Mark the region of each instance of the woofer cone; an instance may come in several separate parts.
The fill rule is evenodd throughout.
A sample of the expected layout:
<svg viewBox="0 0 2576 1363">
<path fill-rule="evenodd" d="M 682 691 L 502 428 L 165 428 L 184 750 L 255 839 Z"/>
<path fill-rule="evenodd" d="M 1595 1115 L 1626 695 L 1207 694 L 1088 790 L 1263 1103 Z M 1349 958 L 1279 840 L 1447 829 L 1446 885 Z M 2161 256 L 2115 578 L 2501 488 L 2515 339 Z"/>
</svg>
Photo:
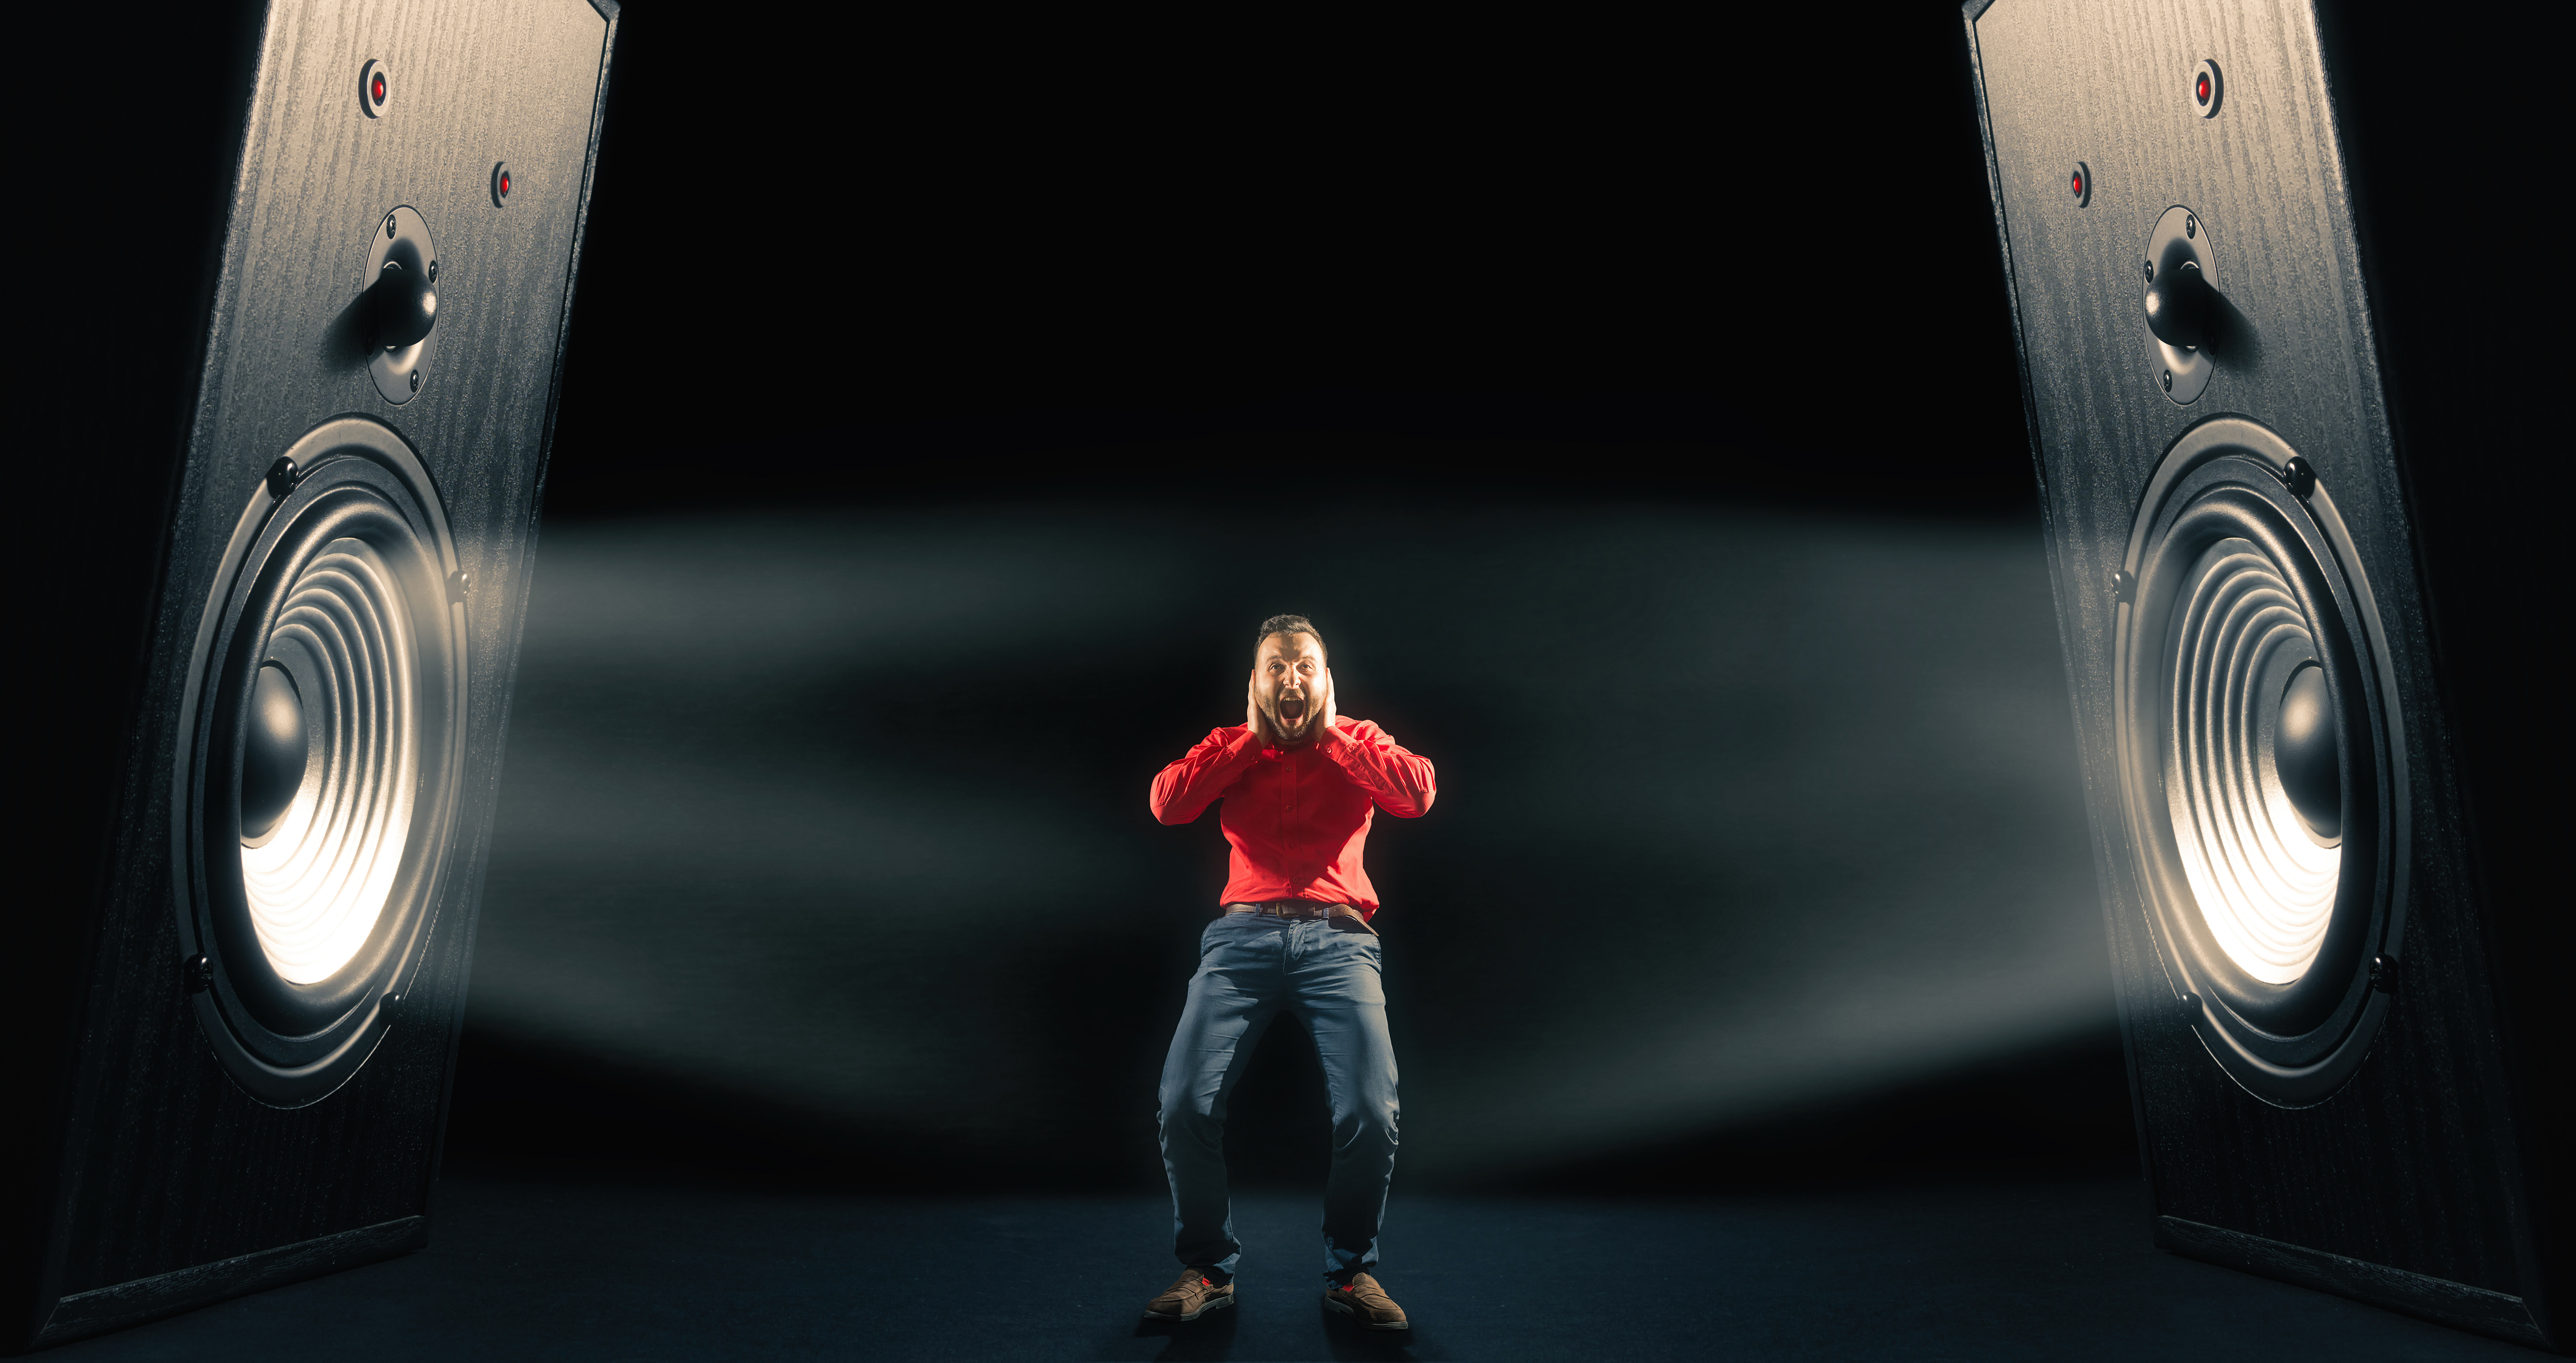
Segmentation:
<svg viewBox="0 0 2576 1363">
<path fill-rule="evenodd" d="M 2371 985 L 2372 958 L 2397 955 L 2406 894 L 2407 788 L 2392 665 L 2365 573 L 2323 482 L 2292 491 L 2294 450 L 2260 424 L 2232 416 L 2197 425 L 2165 457 L 2143 498 L 2125 558 L 2133 599 L 2120 606 L 2115 648 L 2115 729 L 2124 809 L 2153 938 L 2186 1016 L 2220 1066 L 2257 1097 L 2288 1107 L 2321 1101 L 2353 1073 L 2389 1001 Z"/>
<path fill-rule="evenodd" d="M 210 965 L 196 1005 L 200 1022 L 233 1076 L 263 1101 L 292 1106 L 324 1097 L 364 1064 L 390 1024 L 386 1000 L 404 992 L 427 936 L 452 841 L 465 722 L 463 607 L 449 600 L 455 550 L 434 487 L 416 457 L 390 429 L 365 418 L 341 418 L 316 429 L 285 453 L 298 475 L 290 489 L 272 478 L 252 491 L 209 593 L 184 698 L 172 816 L 181 940 Z"/>
</svg>

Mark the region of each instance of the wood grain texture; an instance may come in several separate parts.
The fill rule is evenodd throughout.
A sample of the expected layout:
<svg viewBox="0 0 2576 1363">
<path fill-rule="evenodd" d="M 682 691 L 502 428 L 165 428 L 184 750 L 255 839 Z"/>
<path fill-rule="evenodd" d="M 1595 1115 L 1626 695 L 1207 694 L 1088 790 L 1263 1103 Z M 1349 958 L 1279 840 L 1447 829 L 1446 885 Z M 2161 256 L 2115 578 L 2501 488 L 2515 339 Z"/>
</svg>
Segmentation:
<svg viewBox="0 0 2576 1363">
<path fill-rule="evenodd" d="M 2313 11 L 2298 0 L 1998 0 L 1970 17 L 2001 234 L 2007 255 L 2110 940 L 2155 1207 L 2166 1216 L 2519 1298 L 2514 1153 L 2499 1127 L 2501 1080 L 2473 889 L 2464 867 L 2454 774 L 2355 236 L 2354 216 Z M 2185 429 L 2217 415 L 2245 415 L 2276 430 L 2313 463 L 2350 526 L 2389 633 L 2406 733 L 2413 821 L 2400 999 L 2352 1082 L 2319 1107 L 2289 1111 L 2260 1102 L 2225 1077 L 2190 1030 L 2152 942 L 2118 799 L 2111 716 L 2114 604 L 2110 587 L 2152 468 Z M 2159 391 L 2139 295 L 2141 251 L 2156 217 L 2180 203 L 2207 223 L 2219 289 L 2251 327 L 2197 403 L 2180 408 Z M 2220 116 L 2202 120 L 2186 94 L 2193 64 L 2206 57 L 2225 73 Z M 2065 191 L 2075 161 L 2093 169 L 2089 205 Z"/>
<path fill-rule="evenodd" d="M 266 11 L 166 552 L 133 757 L 125 771 L 94 954 L 67 1149 L 54 1291 L 65 1299 L 425 1214 L 489 833 L 535 533 L 534 514 L 612 23 L 585 0 L 455 0 L 409 5 L 279 1 Z M 432 916 L 416 983 L 379 1051 L 338 1094 L 303 1109 L 273 1109 L 249 1097 L 222 1070 L 179 992 L 168 829 L 178 707 L 195 627 L 231 526 L 268 464 L 307 429 L 342 413 L 383 420 L 414 446 L 435 481 L 471 584 L 467 594 L 469 732 L 453 870 Z M 419 397 L 397 409 L 380 399 L 359 358 L 328 339 L 357 292 L 375 224 L 401 203 L 425 215 L 441 262 L 438 361 Z M 385 60 L 398 83 L 386 118 L 367 120 L 357 106 L 357 73 L 369 57 Z M 517 184 L 506 209 L 489 200 L 489 170 L 507 159 Z"/>
</svg>

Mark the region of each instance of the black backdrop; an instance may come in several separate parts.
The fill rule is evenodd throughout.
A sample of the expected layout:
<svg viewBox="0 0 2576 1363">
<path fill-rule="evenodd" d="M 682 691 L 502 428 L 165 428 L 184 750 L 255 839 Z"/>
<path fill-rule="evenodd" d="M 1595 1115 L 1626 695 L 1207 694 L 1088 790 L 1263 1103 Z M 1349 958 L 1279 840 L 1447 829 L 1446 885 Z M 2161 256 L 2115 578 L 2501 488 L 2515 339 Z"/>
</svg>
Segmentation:
<svg viewBox="0 0 2576 1363">
<path fill-rule="evenodd" d="M 1411 1171 L 1456 1182 L 1631 1188 L 2129 1166 L 2133 1157 L 2006 312 L 1955 5 L 1932 0 L 1873 11 L 1798 5 L 1712 22 L 1585 15 L 945 16 L 628 7 L 582 278 L 449 1156 L 468 1165 L 917 1184 L 1155 1187 L 1150 1086 L 1221 862 L 1213 827 L 1154 828 L 1142 783 L 1227 710 L 1252 622 L 1279 608 L 1318 616 L 1355 704 L 1442 763 L 1444 805 L 1419 826 L 1381 821 L 1370 862 L 1386 893 Z M 1244 1084 L 1230 1141 L 1248 1180 L 1321 1177 L 1321 1086 L 1300 1035 L 1282 1026 Z M 1798 1082 L 1674 1078 L 1758 1070 L 1777 1053 Z M 875 791 L 909 814 L 843 818 Z"/>
<path fill-rule="evenodd" d="M 1012 17 L 647 4 L 622 33 L 549 496 L 551 514 L 918 492 L 1235 491 L 1268 458 L 1510 496 L 1551 495 L 1565 482 L 1988 509 L 2032 504 L 2009 329 L 1956 7 L 1938 0 L 1877 7 L 1747 6 L 1719 22 L 1564 14 Z M 1616 453 L 1517 473 L 1502 464 L 1574 445 Z"/>
</svg>

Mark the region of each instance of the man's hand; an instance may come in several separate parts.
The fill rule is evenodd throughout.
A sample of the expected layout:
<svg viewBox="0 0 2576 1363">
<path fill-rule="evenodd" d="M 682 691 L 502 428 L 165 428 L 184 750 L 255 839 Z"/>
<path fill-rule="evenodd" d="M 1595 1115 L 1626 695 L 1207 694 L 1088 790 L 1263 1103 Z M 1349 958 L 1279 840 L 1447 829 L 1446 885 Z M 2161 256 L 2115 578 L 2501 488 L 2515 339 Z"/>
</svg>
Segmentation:
<svg viewBox="0 0 2576 1363">
<path fill-rule="evenodd" d="M 1323 728 L 1336 728 L 1338 721 L 1335 688 L 1330 668 L 1325 668 L 1320 675 L 1321 707 L 1321 723 Z"/>
<path fill-rule="evenodd" d="M 1270 724 L 1257 699 L 1258 674 L 1247 685 L 1247 727 L 1259 748 L 1273 748 L 1279 745 L 1279 736 Z"/>
</svg>

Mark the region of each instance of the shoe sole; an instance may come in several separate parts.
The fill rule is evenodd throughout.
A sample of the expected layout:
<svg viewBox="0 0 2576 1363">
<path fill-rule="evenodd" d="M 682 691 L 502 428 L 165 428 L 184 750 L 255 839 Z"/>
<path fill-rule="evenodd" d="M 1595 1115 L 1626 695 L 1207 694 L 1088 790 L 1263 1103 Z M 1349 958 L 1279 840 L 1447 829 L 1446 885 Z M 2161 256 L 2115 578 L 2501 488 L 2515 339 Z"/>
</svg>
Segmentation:
<svg viewBox="0 0 2576 1363">
<path fill-rule="evenodd" d="M 1234 1304 L 1234 1298 L 1230 1295 L 1209 1298 L 1198 1310 L 1186 1314 L 1162 1313 L 1148 1309 L 1143 1315 L 1145 1319 L 1163 1321 L 1186 1322 L 1193 1321 L 1212 1311 L 1224 1309 Z"/>
<path fill-rule="evenodd" d="M 1324 1304 L 1327 1308 L 1352 1319 L 1353 1324 L 1362 1324 L 1357 1320 L 1358 1314 L 1355 1308 L 1347 1304 L 1335 1301 L 1327 1297 Z M 1377 1331 L 1400 1331 L 1409 1330 L 1409 1320 L 1400 1320 L 1392 1323 L 1381 1323 L 1371 1322 L 1365 1323 L 1364 1328 Z"/>
</svg>

